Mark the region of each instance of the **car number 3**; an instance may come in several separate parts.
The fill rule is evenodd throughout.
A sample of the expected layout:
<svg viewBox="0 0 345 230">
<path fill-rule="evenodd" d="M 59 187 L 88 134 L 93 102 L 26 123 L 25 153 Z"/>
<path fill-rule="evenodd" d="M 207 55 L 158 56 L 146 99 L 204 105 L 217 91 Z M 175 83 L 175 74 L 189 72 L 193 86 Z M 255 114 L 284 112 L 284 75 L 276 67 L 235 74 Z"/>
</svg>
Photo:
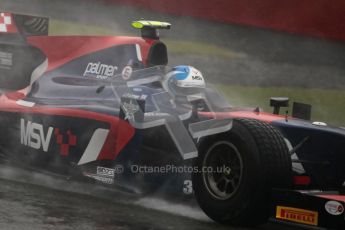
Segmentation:
<svg viewBox="0 0 345 230">
<path fill-rule="evenodd" d="M 183 184 L 183 193 L 187 195 L 189 195 L 193 193 L 192 181 L 190 180 L 185 180 Z"/>
</svg>

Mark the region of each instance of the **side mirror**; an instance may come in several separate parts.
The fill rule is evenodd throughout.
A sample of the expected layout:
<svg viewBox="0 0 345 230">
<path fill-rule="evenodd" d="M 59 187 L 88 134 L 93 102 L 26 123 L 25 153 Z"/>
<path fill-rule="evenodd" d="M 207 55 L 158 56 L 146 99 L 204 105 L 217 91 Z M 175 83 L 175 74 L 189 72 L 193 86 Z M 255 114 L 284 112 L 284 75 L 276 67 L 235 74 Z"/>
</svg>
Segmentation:
<svg viewBox="0 0 345 230">
<path fill-rule="evenodd" d="M 279 114 L 280 110 L 280 107 L 288 107 L 289 105 L 289 98 L 285 97 L 271 97 L 270 100 L 270 106 L 273 107 L 274 107 L 273 114 Z"/>
</svg>

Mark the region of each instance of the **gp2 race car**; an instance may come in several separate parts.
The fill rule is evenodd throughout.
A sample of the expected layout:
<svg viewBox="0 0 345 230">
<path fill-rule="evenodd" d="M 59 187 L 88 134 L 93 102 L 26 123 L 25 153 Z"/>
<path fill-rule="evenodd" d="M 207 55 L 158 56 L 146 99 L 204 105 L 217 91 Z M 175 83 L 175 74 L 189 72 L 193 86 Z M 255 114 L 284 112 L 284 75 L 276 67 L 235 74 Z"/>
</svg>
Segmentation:
<svg viewBox="0 0 345 230">
<path fill-rule="evenodd" d="M 171 24 L 154 21 L 134 21 L 132 26 L 141 30 L 141 37 L 48 36 L 48 18 L 2 13 L 0 19 L 0 87 L 2 91 L 0 99 L 1 154 L 3 161 L 16 166 L 52 173 L 143 195 L 152 194 L 163 190 L 173 197 L 194 198 L 202 209 L 211 219 L 224 224 L 253 226 L 264 223 L 270 218 L 281 222 L 333 229 L 344 229 L 344 210 L 345 198 L 343 194 L 345 177 L 345 129 L 332 127 L 320 122 L 309 122 L 311 106 L 294 102 L 293 116 L 279 115 L 279 108 L 288 106 L 288 98 L 271 98 L 271 104 L 274 108 L 274 114 L 263 112 L 260 108 L 246 109 L 233 107 L 209 84 L 199 70 L 189 66 L 168 67 L 167 47 L 159 38 L 158 29 L 169 29 Z"/>
</svg>

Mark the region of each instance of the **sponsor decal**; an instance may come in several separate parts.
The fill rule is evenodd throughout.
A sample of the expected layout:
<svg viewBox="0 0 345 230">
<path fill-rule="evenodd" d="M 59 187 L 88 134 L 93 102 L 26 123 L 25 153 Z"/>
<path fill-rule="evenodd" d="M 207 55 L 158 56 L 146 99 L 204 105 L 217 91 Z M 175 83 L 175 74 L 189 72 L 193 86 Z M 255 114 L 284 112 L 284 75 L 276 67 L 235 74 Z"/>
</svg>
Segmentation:
<svg viewBox="0 0 345 230">
<path fill-rule="evenodd" d="M 48 127 L 48 129 L 44 131 L 43 125 L 29 121 L 25 123 L 25 119 L 21 119 L 21 130 L 20 134 L 21 138 L 21 144 L 38 150 L 41 149 L 45 152 L 47 152 L 49 147 L 50 142 L 54 127 Z"/>
<path fill-rule="evenodd" d="M 344 207 L 340 202 L 334 201 L 329 201 L 325 204 L 325 208 L 328 213 L 332 215 L 341 215 L 344 211 Z"/>
<path fill-rule="evenodd" d="M 303 209 L 293 208 L 291 207 L 277 206 L 276 211 L 276 217 L 277 219 L 286 220 L 302 224 L 317 226 L 318 224 L 318 212 Z"/>
<path fill-rule="evenodd" d="M 88 173 L 84 173 L 84 176 L 92 178 L 103 183 L 108 184 L 114 184 L 114 180 L 113 178 L 105 177 L 93 174 Z"/>
<path fill-rule="evenodd" d="M 192 81 L 193 80 L 203 81 L 204 80 L 201 73 L 197 70 L 195 68 L 191 68 L 192 72 L 191 70 L 192 77 Z"/>
<path fill-rule="evenodd" d="M 56 141 L 60 146 L 60 154 L 63 156 L 67 156 L 69 155 L 69 151 L 71 146 L 76 146 L 77 142 L 77 138 L 76 136 L 72 134 L 71 130 L 69 130 L 65 133 L 61 133 L 59 128 L 55 128 L 54 132 L 55 138 L 56 136 Z M 67 137 L 67 139 L 64 143 L 64 137 Z"/>
<path fill-rule="evenodd" d="M 97 175 L 110 177 L 114 177 L 115 175 L 115 169 L 108 168 L 99 166 L 97 168 Z"/>
<path fill-rule="evenodd" d="M 11 69 L 11 68 L 13 64 L 13 54 L 11 53 L 4 52 L 0 52 L 0 69 Z"/>
<path fill-rule="evenodd" d="M 95 63 L 89 62 L 84 72 L 83 76 L 90 77 L 95 77 L 98 79 L 106 79 L 114 76 L 119 67 L 115 66 L 104 64 L 100 62 Z"/>
<path fill-rule="evenodd" d="M 142 92 L 142 88 L 133 88 L 132 90 L 135 92 Z"/>
<path fill-rule="evenodd" d="M 145 117 L 168 117 L 171 115 L 168 113 L 154 112 L 147 112 L 146 114 L 145 112 Z"/>
<path fill-rule="evenodd" d="M 140 109 L 139 105 L 135 103 L 131 100 L 130 99 L 129 103 L 127 102 L 123 102 L 122 105 L 123 110 L 126 116 L 124 119 L 126 120 L 129 119 L 134 119 L 135 112 L 136 114 Z"/>
<path fill-rule="evenodd" d="M 121 97 L 124 97 L 137 100 L 146 100 L 146 99 L 148 96 L 149 95 L 143 94 L 138 95 L 134 94 L 126 93 Z"/>
<path fill-rule="evenodd" d="M 133 71 L 132 67 L 130 66 L 126 66 L 122 71 L 122 78 L 125 80 L 129 80 L 131 78 Z"/>
<path fill-rule="evenodd" d="M 77 142 L 77 137 L 69 130 L 65 133 L 61 133 L 59 128 L 50 127 L 46 128 L 41 124 L 30 121 L 26 122 L 23 118 L 20 122 L 21 124 L 20 136 L 21 138 L 21 144 L 32 148 L 38 150 L 43 150 L 44 152 L 48 152 L 53 132 L 56 138 L 56 142 L 60 147 L 60 154 L 63 156 L 68 156 L 69 152 L 71 146 L 76 146 Z"/>
<path fill-rule="evenodd" d="M 200 76 L 195 75 L 197 76 L 192 76 L 193 81 L 194 80 L 198 80 L 201 81 L 204 79 Z"/>
</svg>

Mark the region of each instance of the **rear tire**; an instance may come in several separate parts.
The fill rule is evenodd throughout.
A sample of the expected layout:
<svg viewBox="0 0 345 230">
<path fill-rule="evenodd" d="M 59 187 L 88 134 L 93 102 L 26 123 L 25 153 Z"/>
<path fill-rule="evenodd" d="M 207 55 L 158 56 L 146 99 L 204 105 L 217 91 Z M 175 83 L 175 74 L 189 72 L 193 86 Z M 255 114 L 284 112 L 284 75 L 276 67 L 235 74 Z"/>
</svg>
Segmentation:
<svg viewBox="0 0 345 230">
<path fill-rule="evenodd" d="M 199 146 L 199 157 L 194 161 L 200 172 L 204 169 L 202 173 L 197 173 L 193 174 L 193 186 L 196 198 L 200 206 L 209 217 L 217 222 L 225 224 L 244 226 L 255 226 L 266 222 L 269 214 L 270 192 L 272 188 L 286 188 L 290 186 L 292 179 L 291 160 L 288 149 L 283 137 L 280 132 L 270 125 L 257 120 L 247 119 L 234 119 L 232 128 L 229 132 L 205 138 Z M 210 167 L 212 167 L 212 172 L 209 171 Z"/>
</svg>

